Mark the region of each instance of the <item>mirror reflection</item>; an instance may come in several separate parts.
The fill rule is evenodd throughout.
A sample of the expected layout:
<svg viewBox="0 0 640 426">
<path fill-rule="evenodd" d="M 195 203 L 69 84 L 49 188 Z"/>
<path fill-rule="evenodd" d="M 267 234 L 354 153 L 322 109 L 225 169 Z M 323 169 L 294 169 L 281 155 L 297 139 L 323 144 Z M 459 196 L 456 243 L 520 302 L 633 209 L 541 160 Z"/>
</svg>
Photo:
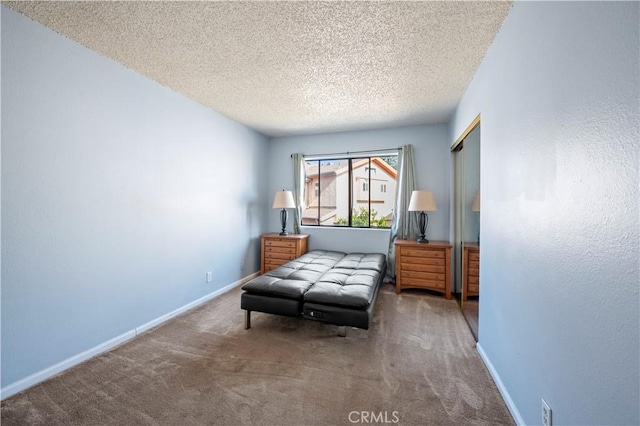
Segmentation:
<svg viewBox="0 0 640 426">
<path fill-rule="evenodd" d="M 480 198 L 480 126 L 478 125 L 471 131 L 455 149 L 454 155 L 455 171 L 455 201 L 454 205 L 455 213 L 455 278 L 456 290 L 459 294 L 460 306 L 475 338 L 478 339 L 478 322 L 480 287 L 479 277 L 480 265 L 480 213 L 481 209 Z"/>
</svg>

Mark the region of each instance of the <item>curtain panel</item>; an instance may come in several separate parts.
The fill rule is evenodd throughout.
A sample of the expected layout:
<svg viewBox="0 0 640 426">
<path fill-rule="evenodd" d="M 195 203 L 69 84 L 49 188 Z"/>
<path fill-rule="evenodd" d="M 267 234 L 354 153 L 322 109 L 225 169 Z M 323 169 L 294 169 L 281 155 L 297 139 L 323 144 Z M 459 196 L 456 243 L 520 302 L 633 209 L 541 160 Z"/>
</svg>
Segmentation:
<svg viewBox="0 0 640 426">
<path fill-rule="evenodd" d="M 295 203 L 293 229 L 295 234 L 301 234 L 302 211 L 304 207 L 303 197 L 304 195 L 304 183 L 305 177 L 304 158 L 303 154 L 297 153 L 292 154 L 294 178 L 293 195 Z"/>
<path fill-rule="evenodd" d="M 416 189 L 416 181 L 414 168 L 413 151 L 412 145 L 403 145 L 399 157 L 399 170 L 397 182 L 393 219 L 390 231 L 390 235 L 387 258 L 387 276 L 394 279 L 396 274 L 395 267 L 395 247 L 394 243 L 397 238 L 402 239 L 408 239 L 418 234 L 418 226 L 416 217 L 408 212 L 408 209 L 412 191 Z"/>
</svg>

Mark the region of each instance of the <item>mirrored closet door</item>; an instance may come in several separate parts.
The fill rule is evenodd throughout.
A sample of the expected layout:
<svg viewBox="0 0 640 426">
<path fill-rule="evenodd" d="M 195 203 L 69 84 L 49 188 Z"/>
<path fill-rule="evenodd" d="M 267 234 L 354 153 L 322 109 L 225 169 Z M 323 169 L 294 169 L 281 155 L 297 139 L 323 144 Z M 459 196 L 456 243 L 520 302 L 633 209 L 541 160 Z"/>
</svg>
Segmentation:
<svg viewBox="0 0 640 426">
<path fill-rule="evenodd" d="M 478 323 L 480 288 L 479 276 L 480 262 L 480 128 L 478 118 L 459 142 L 452 149 L 454 160 L 454 260 L 455 264 L 454 273 L 454 288 L 464 316 L 467 321 L 476 340 L 478 336 Z"/>
</svg>

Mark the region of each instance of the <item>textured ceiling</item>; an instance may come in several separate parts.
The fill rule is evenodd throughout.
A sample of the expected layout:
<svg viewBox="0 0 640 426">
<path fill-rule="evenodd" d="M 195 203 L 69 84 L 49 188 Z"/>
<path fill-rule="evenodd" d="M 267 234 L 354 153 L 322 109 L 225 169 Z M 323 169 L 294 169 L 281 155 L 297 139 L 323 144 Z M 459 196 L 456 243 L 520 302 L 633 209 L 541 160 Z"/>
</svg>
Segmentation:
<svg viewBox="0 0 640 426">
<path fill-rule="evenodd" d="M 98 2 L 2 2 L 8 6 L 102 54 L 227 116 L 270 136 L 306 134 L 447 122 L 511 7 L 510 2 Z"/>
</svg>

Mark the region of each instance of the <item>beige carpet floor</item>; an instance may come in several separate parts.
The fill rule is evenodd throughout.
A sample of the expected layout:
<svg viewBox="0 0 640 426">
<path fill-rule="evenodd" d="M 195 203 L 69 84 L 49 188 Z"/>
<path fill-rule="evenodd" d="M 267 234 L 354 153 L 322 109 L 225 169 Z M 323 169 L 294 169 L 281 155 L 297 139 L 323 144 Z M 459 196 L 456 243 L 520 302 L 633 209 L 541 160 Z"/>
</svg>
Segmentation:
<svg viewBox="0 0 640 426">
<path fill-rule="evenodd" d="M 384 284 L 379 295 L 372 328 L 367 330 L 350 329 L 347 338 L 336 336 L 337 327 L 306 320 L 253 313 L 251 330 L 243 331 L 239 289 L 235 289 L 120 346 L 2 402 L 1 425 L 351 425 L 356 419 L 362 424 L 477 425 L 514 424 L 505 405 L 475 349 L 475 342 L 455 301 L 417 291 L 395 294 L 391 285 Z"/>
</svg>

